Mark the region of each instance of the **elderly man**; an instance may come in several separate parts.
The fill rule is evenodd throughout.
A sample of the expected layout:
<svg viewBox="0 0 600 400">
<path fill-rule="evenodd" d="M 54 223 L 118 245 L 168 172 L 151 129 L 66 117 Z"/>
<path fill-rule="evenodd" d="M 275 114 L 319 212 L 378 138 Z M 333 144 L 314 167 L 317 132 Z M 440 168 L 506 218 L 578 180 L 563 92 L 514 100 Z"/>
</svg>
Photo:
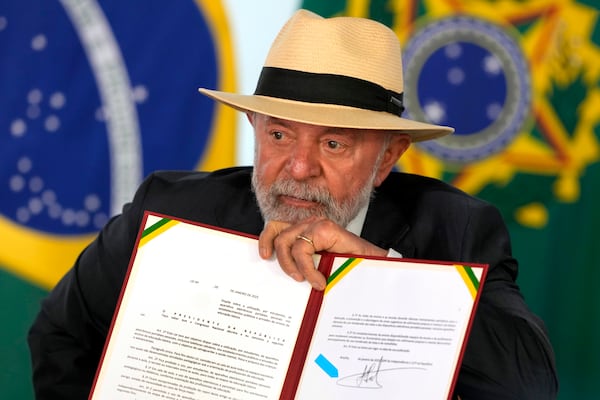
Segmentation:
<svg viewBox="0 0 600 400">
<path fill-rule="evenodd" d="M 557 390 L 553 353 L 541 321 L 529 311 L 516 284 L 517 262 L 512 258 L 508 233 L 497 209 L 437 180 L 390 171 L 411 143 L 452 133 L 452 129 L 401 118 L 403 83 L 400 45 L 394 33 L 385 26 L 366 19 L 344 17 L 325 19 L 301 9 L 291 18 L 274 41 L 253 95 L 243 95 L 200 89 L 204 94 L 246 113 L 255 131 L 255 168 L 241 167 L 207 173 L 193 172 L 159 172 L 149 176 L 120 215 L 113 218 L 46 299 L 29 335 L 37 399 L 83 399 L 88 395 L 108 331 L 144 211 L 148 210 L 260 236 L 258 251 L 263 258 L 276 257 L 284 271 L 297 281 L 307 280 L 317 289 L 324 289 L 326 279 L 313 267 L 312 254 L 323 250 L 356 254 L 486 263 L 490 266 L 453 395 L 465 399 L 553 399 Z"/>
</svg>

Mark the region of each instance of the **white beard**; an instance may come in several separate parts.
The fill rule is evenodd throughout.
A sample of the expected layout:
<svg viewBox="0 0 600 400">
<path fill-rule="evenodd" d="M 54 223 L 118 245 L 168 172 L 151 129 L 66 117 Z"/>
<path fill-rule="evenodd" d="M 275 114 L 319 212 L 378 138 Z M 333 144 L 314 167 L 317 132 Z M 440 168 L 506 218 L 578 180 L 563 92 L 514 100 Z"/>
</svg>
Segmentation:
<svg viewBox="0 0 600 400">
<path fill-rule="evenodd" d="M 327 188 L 316 186 L 308 182 L 295 180 L 291 178 L 277 180 L 269 187 L 262 186 L 255 167 L 252 177 L 252 186 L 256 196 L 259 207 L 266 222 L 274 220 L 294 223 L 312 216 L 325 217 L 345 228 L 351 220 L 355 218 L 359 211 L 369 202 L 373 192 L 375 178 L 380 162 L 378 157 L 376 167 L 364 186 L 346 200 L 339 202 L 334 199 Z M 295 207 L 283 204 L 278 200 L 281 195 L 289 196 L 317 203 L 318 207 L 305 208 Z"/>
</svg>

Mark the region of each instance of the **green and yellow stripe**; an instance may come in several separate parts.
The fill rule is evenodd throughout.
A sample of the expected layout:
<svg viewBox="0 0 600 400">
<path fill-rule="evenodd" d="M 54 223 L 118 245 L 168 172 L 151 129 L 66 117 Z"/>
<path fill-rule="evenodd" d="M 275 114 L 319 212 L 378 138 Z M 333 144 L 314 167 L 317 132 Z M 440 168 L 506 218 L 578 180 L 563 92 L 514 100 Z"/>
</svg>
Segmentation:
<svg viewBox="0 0 600 400">
<path fill-rule="evenodd" d="M 357 265 L 364 259 L 362 258 L 349 258 L 332 274 L 331 274 L 327 281 L 327 284 L 324 292 L 325 296 L 331 288 L 334 286 L 347 274 Z"/>
<path fill-rule="evenodd" d="M 141 247 L 151 240 L 172 227 L 179 223 L 179 221 L 166 218 L 159 219 L 160 220 L 148 227 L 143 230 L 141 238 L 138 247 L 139 248 Z"/>
<path fill-rule="evenodd" d="M 475 299 L 479 288 L 480 283 L 478 278 L 473 271 L 471 267 L 464 265 L 454 265 L 454 266 L 463 280 L 473 299 Z"/>
</svg>

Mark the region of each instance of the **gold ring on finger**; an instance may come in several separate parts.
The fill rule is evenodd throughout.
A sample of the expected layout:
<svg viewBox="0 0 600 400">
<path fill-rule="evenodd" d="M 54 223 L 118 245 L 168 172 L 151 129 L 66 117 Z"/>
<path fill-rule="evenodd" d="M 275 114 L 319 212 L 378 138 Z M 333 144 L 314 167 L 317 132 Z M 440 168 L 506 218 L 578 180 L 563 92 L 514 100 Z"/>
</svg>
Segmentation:
<svg viewBox="0 0 600 400">
<path fill-rule="evenodd" d="M 298 235 L 297 234 L 296 239 L 300 239 L 303 240 L 308 243 L 315 248 L 313 240 L 303 235 Z"/>
</svg>

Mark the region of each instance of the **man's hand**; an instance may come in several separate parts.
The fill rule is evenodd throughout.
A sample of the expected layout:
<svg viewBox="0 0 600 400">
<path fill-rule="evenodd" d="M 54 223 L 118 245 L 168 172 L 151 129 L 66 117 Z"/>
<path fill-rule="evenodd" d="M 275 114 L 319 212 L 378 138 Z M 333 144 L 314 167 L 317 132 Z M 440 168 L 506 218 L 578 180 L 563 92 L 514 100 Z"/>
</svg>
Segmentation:
<svg viewBox="0 0 600 400">
<path fill-rule="evenodd" d="M 275 254 L 283 271 L 299 282 L 306 279 L 316 290 L 324 290 L 326 283 L 326 278 L 314 267 L 313 256 L 317 251 L 324 251 L 372 256 L 387 256 L 387 251 L 378 247 L 348 231 L 326 218 L 310 218 L 294 224 L 278 221 L 272 221 L 267 223 L 259 238 L 259 253 L 262 258 L 267 259 Z"/>
</svg>

